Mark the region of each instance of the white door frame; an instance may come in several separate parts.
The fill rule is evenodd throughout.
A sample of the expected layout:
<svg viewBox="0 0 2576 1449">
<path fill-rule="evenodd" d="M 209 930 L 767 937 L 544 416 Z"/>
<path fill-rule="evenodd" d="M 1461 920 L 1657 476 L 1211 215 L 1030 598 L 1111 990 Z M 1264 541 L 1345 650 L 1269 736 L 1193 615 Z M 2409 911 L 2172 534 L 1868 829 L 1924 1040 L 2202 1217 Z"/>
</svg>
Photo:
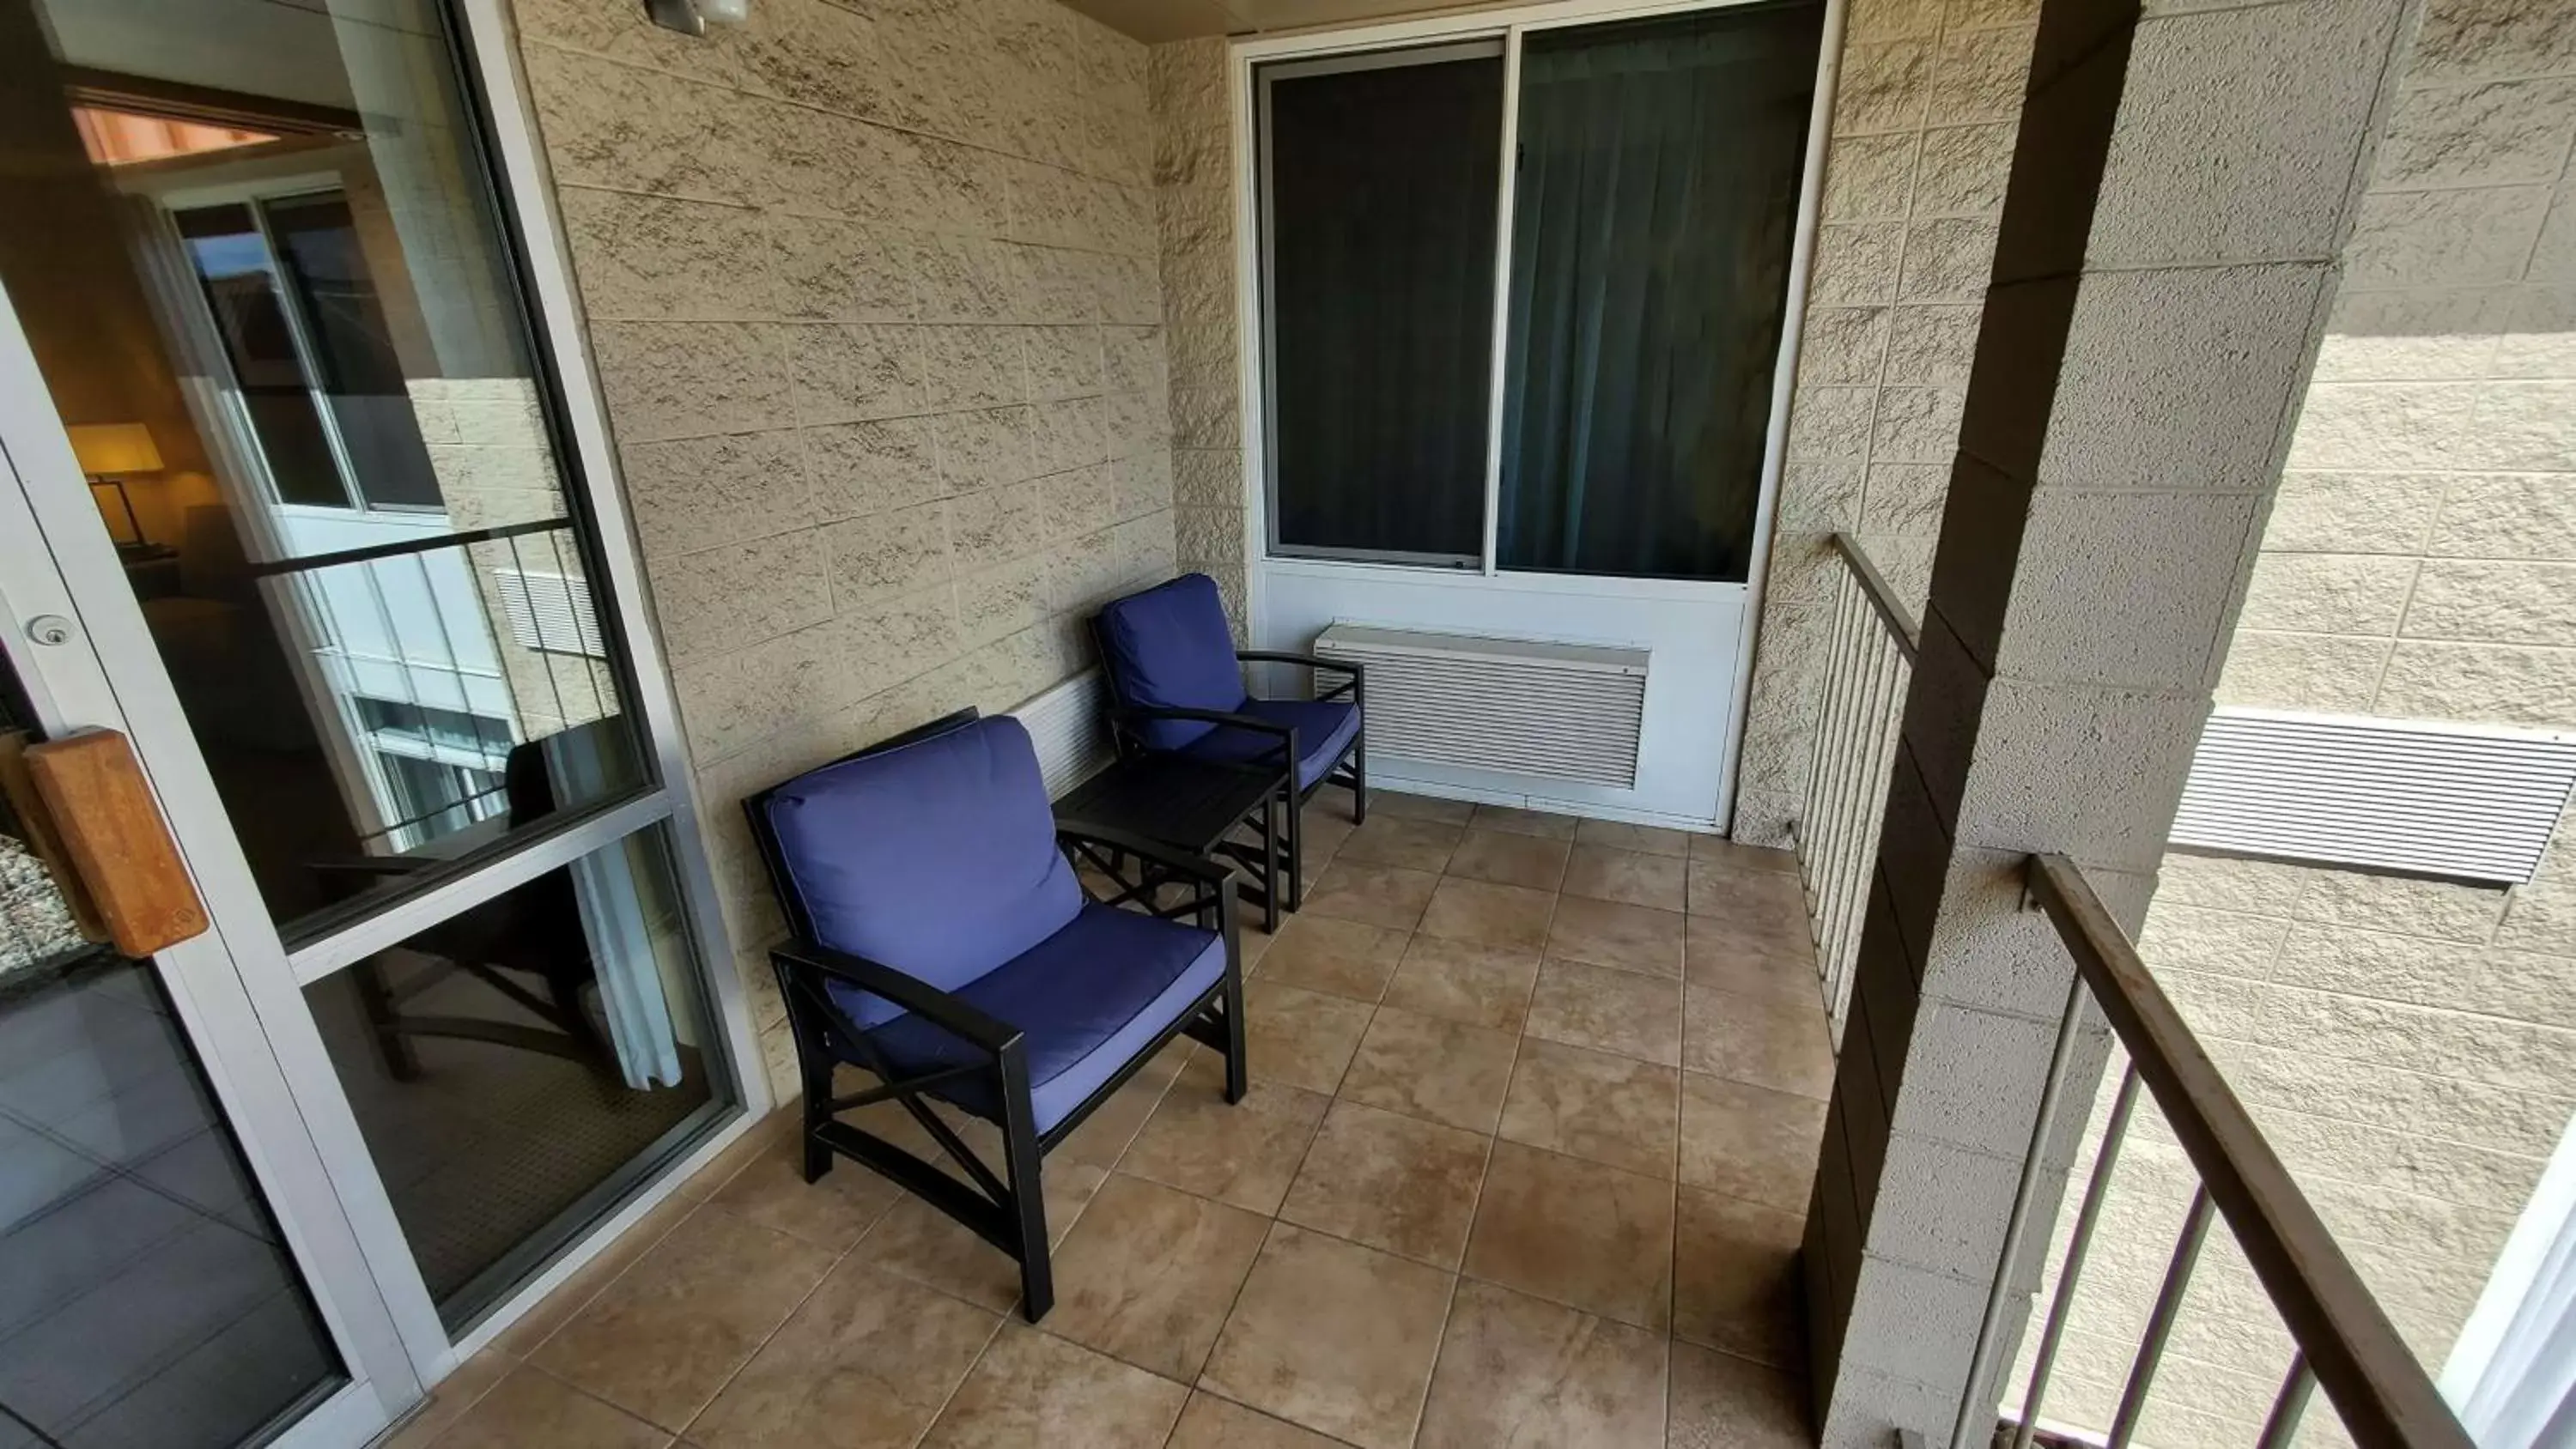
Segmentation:
<svg viewBox="0 0 2576 1449">
<path fill-rule="evenodd" d="M 329 1449 L 367 1441 L 421 1397 L 423 1385 L 267 1033 L 219 922 L 207 932 L 156 954 L 153 964 L 341 1358 L 352 1381 L 308 1414 L 278 1442 L 296 1449 Z M 89 517 L 46 518 L 67 500 L 24 487 L 27 454 L 43 454 L 49 441 L 63 456 L 37 464 L 77 468 L 60 427 L 29 433 L 12 425 L 27 398 L 52 415 L 13 308 L 0 308 L 0 481 L 0 645 L 48 736 L 90 726 L 136 735 L 121 680 L 113 678 L 102 655 L 135 647 L 122 626 L 141 619 L 100 619 L 81 606 L 67 580 L 86 571 L 120 582 L 123 570 L 93 507 L 76 495 Z M 143 754 L 144 769 L 169 814 L 172 775 L 153 754 Z M 40 619 L 66 631 L 59 642 L 41 642 L 29 624 Z M 202 895 L 210 883 L 183 839 L 181 850 Z"/>
<path fill-rule="evenodd" d="M 677 1188 L 773 1106 L 754 1023 L 724 930 L 671 680 L 652 618 L 565 244 L 501 0 L 460 0 L 446 11 L 461 27 L 469 105 L 480 108 L 496 191 L 517 250 L 541 361 L 552 368 L 606 578 L 632 667 L 632 711 L 661 783 L 542 842 L 289 952 L 269 915 L 38 371 L 15 309 L 0 293 L 0 457 L 14 463 L 33 528 L 12 531 L 0 516 L 0 564 L 8 567 L 11 657 L 51 652 L 24 646 L 24 619 L 50 613 L 73 621 L 99 682 L 75 689 L 73 723 L 123 720 L 217 928 L 172 953 L 171 977 L 222 974 L 239 986 L 239 1010 L 207 1027 L 240 1051 L 264 1037 L 271 1093 L 232 1103 L 246 1138 L 290 1132 L 302 1146 L 283 1184 L 306 1195 L 298 1255 L 309 1276 L 328 1282 L 364 1349 L 370 1382 L 399 1390 L 385 1402 L 407 1404 L 492 1339 Z M 421 1276 L 302 993 L 304 984 L 637 828 L 663 821 L 713 1014 L 707 1046 L 724 1050 L 745 1111 L 463 1334 L 451 1337 Z M 43 557 L 47 597 L 20 601 L 18 543 Z M 64 691 L 48 669 L 31 691 L 50 697 Z M 338 1222 L 336 1237 L 310 1221 L 317 1212 Z M 364 1433 L 314 1443 L 364 1443 Z M 372 1314 L 352 1305 L 372 1292 Z"/>
<path fill-rule="evenodd" d="M 1824 0 L 1815 83 L 1792 234 L 1781 337 L 1777 350 L 1746 580 L 1741 583 L 1533 573 L 1500 569 L 1495 550 L 1500 484 L 1500 435 L 1507 346 L 1510 239 L 1522 37 L 1530 31 L 1726 8 L 1756 0 L 1552 0 L 1523 6 L 1317 29 L 1232 41 L 1228 56 L 1235 190 L 1234 224 L 1245 519 L 1246 610 L 1252 648 L 1282 647 L 1270 637 L 1270 577 L 1342 581 L 1355 588 L 1460 585 L 1505 588 L 1529 596 L 1523 607 L 1543 611 L 1550 593 L 1638 601 L 1686 601 L 1740 609 L 1729 717 L 1719 722 L 1722 767 L 1713 817 L 1582 801 L 1579 786 L 1557 804 L 1600 816 L 1723 832 L 1732 826 L 1746 718 L 1816 234 L 1847 0 Z M 1400 563 L 1273 556 L 1269 546 L 1265 297 L 1259 214 L 1263 193 L 1255 68 L 1262 62 L 1337 55 L 1478 38 L 1500 39 L 1505 61 L 1492 370 L 1489 396 L 1484 555 L 1477 573 Z M 1497 794 L 1491 782 L 1412 778 L 1406 789 L 1521 804 L 1524 797 Z"/>
</svg>

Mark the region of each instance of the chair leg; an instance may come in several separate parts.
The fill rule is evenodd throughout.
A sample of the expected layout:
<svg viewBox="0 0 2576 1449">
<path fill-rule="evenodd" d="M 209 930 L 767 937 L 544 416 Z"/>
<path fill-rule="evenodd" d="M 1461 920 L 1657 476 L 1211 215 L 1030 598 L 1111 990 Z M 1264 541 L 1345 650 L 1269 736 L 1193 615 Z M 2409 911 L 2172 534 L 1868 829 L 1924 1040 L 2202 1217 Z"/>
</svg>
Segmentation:
<svg viewBox="0 0 2576 1449">
<path fill-rule="evenodd" d="M 1354 824 L 1364 823 L 1367 809 L 1366 757 L 1365 727 L 1356 737 L 1351 758 L 1351 783 Z"/>
<path fill-rule="evenodd" d="M 1283 789 L 1282 796 L 1286 814 L 1287 904 L 1290 910 L 1301 909 L 1303 885 L 1302 854 L 1302 800 L 1292 777 L 1290 783 Z"/>
<path fill-rule="evenodd" d="M 1240 1103 L 1248 1089 L 1247 1025 L 1244 989 L 1240 969 L 1230 954 L 1225 982 L 1225 1023 L 1227 1036 L 1225 1101 L 1230 1104 Z"/>
<path fill-rule="evenodd" d="M 1261 881 L 1264 897 L 1264 932 L 1274 934 L 1279 930 L 1280 894 L 1279 849 L 1279 822 L 1280 796 L 1273 794 L 1265 796 L 1262 807 L 1263 860 Z"/>
<path fill-rule="evenodd" d="M 1023 1316 L 1034 1325 L 1053 1307 L 1051 1252 L 1043 1198 L 1042 1161 L 1033 1120 L 1030 1091 L 1022 1049 L 1015 1045 L 1005 1049 L 998 1065 L 1001 1078 L 1005 1158 L 1014 1236 L 1021 1268 Z"/>
</svg>

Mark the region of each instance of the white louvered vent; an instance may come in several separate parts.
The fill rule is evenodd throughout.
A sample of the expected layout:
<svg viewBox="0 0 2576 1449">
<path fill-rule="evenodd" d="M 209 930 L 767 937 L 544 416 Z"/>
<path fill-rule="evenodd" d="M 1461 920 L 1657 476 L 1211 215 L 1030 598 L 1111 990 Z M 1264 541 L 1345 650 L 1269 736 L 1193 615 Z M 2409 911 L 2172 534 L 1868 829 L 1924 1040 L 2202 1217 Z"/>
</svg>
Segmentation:
<svg viewBox="0 0 2576 1449">
<path fill-rule="evenodd" d="M 2408 720 L 2389 720 L 2222 708 L 2205 729 L 2170 839 L 2173 845 L 2515 884 L 2530 880 L 2576 778 L 2576 738 Z"/>
<path fill-rule="evenodd" d="M 558 573 L 498 568 L 491 570 L 513 640 L 522 647 L 538 651 L 606 657 L 587 581 Z"/>
<path fill-rule="evenodd" d="M 1076 676 L 1027 701 L 1010 711 L 1030 733 L 1050 799 L 1058 798 L 1108 763 L 1113 751 L 1106 724 L 1101 675 L 1095 669 Z"/>
<path fill-rule="evenodd" d="M 1371 756 L 1518 774 L 1618 788 L 1634 788 L 1649 659 L 1646 649 L 1480 637 L 1335 623 L 1319 634 L 1314 651 L 1321 657 L 1358 663 L 1366 667 L 1367 739 Z"/>
</svg>

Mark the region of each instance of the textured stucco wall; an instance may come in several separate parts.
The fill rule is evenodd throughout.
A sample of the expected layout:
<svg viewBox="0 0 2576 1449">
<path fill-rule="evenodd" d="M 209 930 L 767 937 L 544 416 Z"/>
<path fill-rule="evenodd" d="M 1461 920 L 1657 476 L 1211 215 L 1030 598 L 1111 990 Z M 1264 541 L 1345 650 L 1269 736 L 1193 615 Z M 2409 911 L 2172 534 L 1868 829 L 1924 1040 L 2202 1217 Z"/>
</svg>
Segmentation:
<svg viewBox="0 0 2576 1449">
<path fill-rule="evenodd" d="M 1815 717 L 1823 686 L 1836 567 L 1826 541 L 1833 531 L 1856 531 L 1900 593 L 1920 607 L 1928 581 L 1988 277 L 2038 9 L 2035 0 L 1858 0 L 1850 7 L 1826 161 L 1826 179 L 1746 729 L 1733 834 L 1738 840 L 1785 846 L 1807 782 Z"/>
<path fill-rule="evenodd" d="M 1238 640 L 1246 640 L 1247 500 L 1241 436 L 1234 170 L 1226 42 L 1218 37 L 1155 46 L 1148 67 L 1155 144 L 1154 171 L 1170 377 L 1178 567 L 1208 573 L 1219 583 Z"/>
<path fill-rule="evenodd" d="M 777 1085 L 793 1090 L 780 1012 L 760 948 L 782 928 L 735 804 L 746 791 L 963 704 L 1008 708 L 1085 667 L 1082 619 L 1103 598 L 1170 573 L 1173 541 L 1168 417 L 1143 47 L 1045 0 L 839 5 L 820 0 L 758 0 L 747 26 L 694 40 L 656 29 L 630 0 L 519 0 L 521 49 L 555 180 L 663 641 L 670 655 L 731 936 Z"/>
<path fill-rule="evenodd" d="M 2544 0 L 2430 0 L 2386 123 L 2331 317 L 2217 694 L 2223 704 L 2576 729 L 2576 189 L 2565 169 L 2576 144 L 2576 14 Z M 2564 819 L 2536 882 L 2514 891 L 2233 859 L 2169 855 L 2139 944 L 2426 1367 L 2439 1370 L 2576 1104 L 2576 839 Z M 2188 1168 L 2159 1121 L 2134 1141 L 2080 1295 L 2050 1417 L 2104 1426 L 2191 1187 Z M 2241 1258 L 2223 1244 L 2206 1265 L 2163 1371 L 2142 1443 L 2248 1442 L 2266 1410 L 2287 1345 Z"/>
</svg>

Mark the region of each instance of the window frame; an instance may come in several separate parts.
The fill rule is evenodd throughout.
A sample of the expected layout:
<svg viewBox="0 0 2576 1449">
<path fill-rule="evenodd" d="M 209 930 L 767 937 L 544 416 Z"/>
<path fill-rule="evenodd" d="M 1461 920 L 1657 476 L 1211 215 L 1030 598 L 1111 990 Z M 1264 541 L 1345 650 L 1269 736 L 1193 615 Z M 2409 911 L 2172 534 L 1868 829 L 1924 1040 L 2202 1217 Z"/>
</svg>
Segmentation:
<svg viewBox="0 0 2576 1449">
<path fill-rule="evenodd" d="M 1508 380 L 1509 290 L 1523 42 L 1530 32 L 1727 9 L 1767 0 L 1671 0 L 1642 4 L 1611 0 L 1554 0 L 1510 9 L 1375 23 L 1231 42 L 1239 328 L 1248 607 L 1255 620 L 1262 617 L 1264 569 L 1401 571 L 1427 582 L 1508 581 L 1513 588 L 1623 594 L 1643 598 L 1737 596 L 1756 614 L 1765 587 L 1790 406 L 1821 204 L 1823 168 L 1847 0 L 1823 0 L 1815 85 L 1795 210 L 1790 260 L 1746 576 L 1742 581 L 1621 576 L 1504 568 L 1498 563 L 1503 405 Z M 1279 543 L 1277 490 L 1269 431 L 1277 415 L 1270 317 L 1273 292 L 1267 219 L 1271 198 L 1266 86 L 1273 78 L 1419 62 L 1433 51 L 1478 44 L 1500 46 L 1504 67 L 1493 298 L 1482 548 L 1478 557 L 1342 549 Z M 1751 628 L 1739 673 L 1749 673 Z"/>
</svg>

